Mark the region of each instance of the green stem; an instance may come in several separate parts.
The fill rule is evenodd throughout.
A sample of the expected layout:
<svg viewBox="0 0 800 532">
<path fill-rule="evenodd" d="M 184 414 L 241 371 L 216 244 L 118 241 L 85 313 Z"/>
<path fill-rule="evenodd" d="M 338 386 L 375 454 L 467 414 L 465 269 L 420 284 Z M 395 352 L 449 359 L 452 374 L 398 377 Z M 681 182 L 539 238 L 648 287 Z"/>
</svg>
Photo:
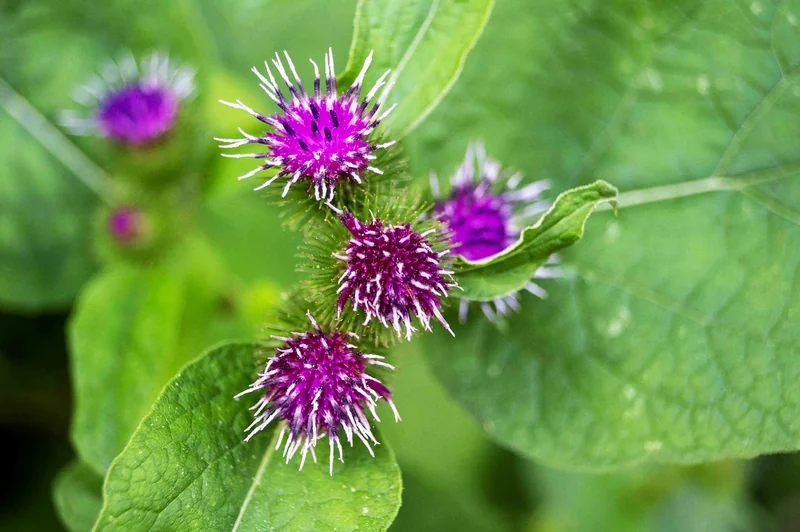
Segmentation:
<svg viewBox="0 0 800 532">
<path fill-rule="evenodd" d="M 105 172 L 73 144 L 32 105 L 21 95 L 14 90 L 4 79 L 0 78 L 0 106 L 22 127 L 81 181 L 105 202 L 110 204 L 110 199 Z"/>
<path fill-rule="evenodd" d="M 618 197 L 618 207 L 622 208 L 682 198 L 705 193 L 719 191 L 740 191 L 759 184 L 775 181 L 800 172 L 800 162 L 771 169 L 756 171 L 732 177 L 712 176 L 701 179 L 673 184 L 633 190 L 620 193 Z M 609 205 L 604 205 L 599 209 L 609 209 Z"/>
</svg>

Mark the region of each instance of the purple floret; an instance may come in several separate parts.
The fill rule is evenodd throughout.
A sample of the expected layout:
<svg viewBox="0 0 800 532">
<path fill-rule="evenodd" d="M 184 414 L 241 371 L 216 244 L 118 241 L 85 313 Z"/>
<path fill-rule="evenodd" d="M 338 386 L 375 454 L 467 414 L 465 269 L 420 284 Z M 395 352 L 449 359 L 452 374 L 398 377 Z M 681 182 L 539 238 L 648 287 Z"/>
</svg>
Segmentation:
<svg viewBox="0 0 800 532">
<path fill-rule="evenodd" d="M 238 100 L 234 103 L 220 100 L 223 104 L 245 111 L 272 128 L 257 137 L 240 130 L 244 139 L 216 139 L 224 143 L 221 148 L 235 148 L 249 144 L 261 144 L 268 150 L 258 153 L 224 155 L 235 158 L 248 157 L 265 160 L 262 164 L 238 179 L 248 178 L 263 170 L 278 169 L 277 173 L 254 189 L 259 191 L 280 178 L 287 178 L 282 194 L 286 195 L 292 185 L 304 179 L 313 185 L 315 200 L 332 200 L 335 188 L 344 182 L 351 181 L 361 185 L 367 171 L 381 175 L 383 171 L 372 165 L 376 150 L 388 147 L 395 142 L 377 143 L 371 140 L 371 134 L 393 108 L 378 114 L 379 109 L 387 97 L 392 84 L 388 84 L 377 100 L 373 101 L 380 88 L 387 84 L 387 70 L 365 97 L 360 100 L 363 80 L 372 60 L 372 53 L 368 56 L 359 75 L 348 89 L 342 93 L 338 93 L 331 50 L 325 56 L 324 93 L 318 65 L 312 60 L 315 73 L 312 91 L 307 92 L 288 54 L 283 52 L 294 81 L 290 80 L 280 55 L 271 61 L 288 90 L 288 94 L 281 89 L 266 61 L 266 77 L 254 67 L 253 71 L 260 80 L 262 89 L 279 108 L 279 112 L 268 116 L 255 111 Z"/>
<path fill-rule="evenodd" d="M 178 100 L 167 87 L 154 86 L 148 87 L 138 84 L 132 84 L 109 94 L 101 102 L 96 115 L 97 127 L 102 134 L 124 144 L 139 145 L 153 141 L 171 129 L 176 119 L 178 110 Z"/>
<path fill-rule="evenodd" d="M 401 325 L 405 326 L 407 340 L 415 329 L 411 324 L 411 316 L 415 315 L 426 330 L 431 330 L 430 320 L 433 316 L 452 334 L 451 329 L 441 313 L 441 300 L 455 284 L 452 280 L 452 272 L 443 268 L 442 257 L 447 251 L 435 252 L 426 238 L 434 229 L 419 234 L 407 224 L 393 225 L 384 224 L 382 220 L 375 218 L 369 223 L 362 223 L 347 211 L 340 213 L 340 219 L 352 236 L 342 254 L 333 255 L 348 265 L 339 280 L 339 296 L 336 309 L 340 314 L 351 301 L 354 310 L 363 310 L 366 314 L 366 323 L 375 318 L 386 327 L 390 326 L 401 336 Z"/>
<path fill-rule="evenodd" d="M 435 214 L 439 214 L 450 230 L 453 244 L 453 252 L 470 260 L 479 260 L 496 254 L 507 248 L 514 240 L 511 224 L 512 213 L 511 204 L 500 196 L 491 194 L 487 180 L 455 187 L 450 197 L 436 206 Z"/>
<path fill-rule="evenodd" d="M 400 418 L 391 398 L 391 391 L 377 379 L 366 372 L 369 365 L 378 365 L 393 369 L 381 356 L 362 353 L 352 342 L 359 338 L 352 332 L 324 332 L 308 312 L 314 329 L 288 337 L 272 337 L 282 342 L 256 381 L 237 397 L 253 392 L 262 392 L 263 396 L 253 407 L 255 419 L 247 429 L 246 442 L 276 419 L 285 421 L 276 448 L 280 447 L 287 431 L 289 435 L 282 453 L 287 462 L 299 451 L 302 457 L 300 465 L 301 470 L 309 451 L 316 463 L 315 447 L 318 440 L 328 437 L 331 475 L 333 474 L 334 448 L 338 448 L 339 460 L 344 461 L 339 433 L 343 429 L 347 441 L 352 445 L 354 434 L 374 456 L 370 443 L 378 445 L 364 410 L 368 410 L 376 421 L 380 421 L 375 410 L 378 401 L 383 400 L 392 408 L 397 422 Z"/>
<path fill-rule="evenodd" d="M 60 121 L 76 135 L 99 135 L 128 146 L 139 146 L 154 142 L 174 127 L 179 114 L 181 101 L 191 96 L 194 90 L 194 70 L 184 66 L 177 68 L 171 67 L 167 55 L 153 53 L 139 63 L 129 54 L 116 62 L 111 62 L 103 68 L 100 76 L 95 76 L 76 90 L 73 98 L 86 107 L 86 111 L 62 111 Z"/>
<path fill-rule="evenodd" d="M 506 250 L 519 238 L 521 227 L 530 224 L 549 207 L 549 202 L 540 199 L 540 194 L 549 187 L 548 181 L 538 181 L 519 187 L 523 176 L 518 173 L 503 175 L 499 163 L 486 157 L 482 144 L 476 143 L 469 146 L 465 160 L 451 179 L 452 190 L 446 198 L 437 198 L 434 212 L 449 229 L 449 237 L 453 253 L 473 261 L 485 259 Z M 491 319 L 519 308 L 518 293 L 480 302 L 482 310 Z M 550 278 L 560 275 L 558 268 L 552 267 L 557 261 L 557 256 L 551 256 L 546 265 L 535 272 L 533 278 Z M 539 297 L 546 297 L 546 292 L 537 284 L 530 280 L 525 286 L 526 290 Z M 466 320 L 469 300 L 461 299 L 459 313 L 461 322 Z M 431 185 L 435 196 L 438 196 L 438 179 L 432 174 Z"/>
<path fill-rule="evenodd" d="M 138 237 L 141 233 L 142 217 L 141 213 L 134 207 L 120 207 L 111 212 L 108 218 L 108 229 L 113 238 L 118 242 L 124 244 L 130 243 Z"/>
</svg>

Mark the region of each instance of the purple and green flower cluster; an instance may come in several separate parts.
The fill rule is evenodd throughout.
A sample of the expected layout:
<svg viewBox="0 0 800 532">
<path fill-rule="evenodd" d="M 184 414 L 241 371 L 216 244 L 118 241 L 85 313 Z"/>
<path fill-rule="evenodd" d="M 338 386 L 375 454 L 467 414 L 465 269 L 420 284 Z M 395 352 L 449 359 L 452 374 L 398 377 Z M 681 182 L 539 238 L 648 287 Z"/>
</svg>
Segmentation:
<svg viewBox="0 0 800 532">
<path fill-rule="evenodd" d="M 338 87 L 331 49 L 324 57 L 324 78 L 313 59 L 314 80 L 306 87 L 287 52 L 265 63 L 264 73 L 253 67 L 262 90 L 276 107 L 266 115 L 239 101 L 221 103 L 248 113 L 264 125 L 257 135 L 239 128 L 242 138 L 217 138 L 226 150 L 256 144 L 256 152 L 224 154 L 233 158 L 253 158 L 260 163 L 238 179 L 246 179 L 264 171 L 266 178 L 254 190 L 261 190 L 278 181 L 284 198 L 292 188 L 324 215 L 323 226 L 312 224 L 305 231 L 309 242 L 334 234 L 318 260 L 324 291 L 301 296 L 315 311 L 307 310 L 300 329 L 271 336 L 276 343 L 261 374 L 243 394 L 259 393 L 246 441 L 276 422 L 282 423 L 278 444 L 287 462 L 299 452 L 302 468 L 309 453 L 315 462 L 317 441 L 328 439 L 331 475 L 336 454 L 343 461 L 342 436 L 351 446 L 357 438 L 370 450 L 378 443 L 369 420 L 379 421 L 376 409 L 381 400 L 389 405 L 396 420 L 400 419 L 389 389 L 376 375 L 375 368 L 394 369 L 380 354 L 368 354 L 396 337 L 409 340 L 419 328 L 431 332 L 434 318 L 451 334 L 455 334 L 445 318 L 447 298 L 459 295 L 453 264 L 458 258 L 479 262 L 502 253 L 517 241 L 521 228 L 549 206 L 539 195 L 549 187 L 544 180 L 523 185 L 522 174 L 504 172 L 499 163 L 486 157 L 482 144 L 469 145 L 464 163 L 455 172 L 446 194 L 441 193 L 438 178 L 431 176 L 432 207 L 422 210 L 399 185 L 401 172 L 385 154 L 397 141 L 384 139 L 385 129 L 380 127 L 395 106 L 385 108 L 395 79 L 386 70 L 366 92 L 364 83 L 374 56 L 370 54 L 350 86 Z M 173 68 L 165 55 L 154 54 L 139 64 L 130 55 L 106 68 L 76 92 L 75 98 L 90 109 L 85 112 L 65 112 L 61 122 L 77 134 L 93 133 L 129 147 L 142 148 L 164 137 L 176 124 L 182 101 L 193 93 L 193 71 L 187 67 Z M 143 232 L 142 213 L 127 204 L 111 212 L 106 229 L 121 244 L 133 241 Z M 478 303 L 490 320 L 520 307 L 517 293 Z M 369 187 L 377 175 L 393 186 L 388 194 Z M 558 276 L 558 269 L 548 265 L 539 269 L 534 278 Z M 470 301 L 460 297 L 459 318 L 465 322 Z M 544 298 L 545 291 L 531 280 L 525 289 Z M 385 330 L 390 340 L 376 341 Z"/>
<path fill-rule="evenodd" d="M 329 282 L 336 285 L 335 319 L 329 329 L 322 328 L 308 313 L 314 330 L 273 338 L 281 343 L 256 381 L 247 391 L 263 394 L 254 407 L 256 419 L 248 429 L 248 439 L 275 420 L 283 420 L 289 436 L 283 452 L 288 461 L 299 449 L 302 466 L 309 451 L 316 461 L 314 446 L 319 439 L 328 438 L 332 473 L 335 448 L 341 457 L 340 430 L 352 445 L 354 435 L 368 447 L 376 443 L 365 410 L 377 421 L 376 402 L 387 401 L 399 420 L 389 389 L 366 371 L 369 365 L 389 366 L 377 355 L 364 355 L 355 343 L 359 338 L 353 331 L 341 330 L 343 313 L 351 312 L 361 316 L 365 327 L 376 321 L 378 326 L 394 330 L 398 337 L 410 339 L 416 330 L 413 318 L 428 332 L 434 317 L 450 334 L 454 333 L 443 315 L 445 298 L 458 288 L 451 269 L 452 254 L 475 262 L 498 254 L 514 243 L 525 220 L 542 212 L 548 205 L 538 197 L 548 186 L 544 180 L 522 186 L 521 174 L 504 175 L 498 162 L 487 159 L 481 144 L 470 145 L 464 164 L 456 172 L 449 195 L 440 198 L 438 180 L 431 180 L 436 201 L 432 213 L 437 225 L 422 232 L 415 229 L 420 219 L 385 220 L 370 213 L 370 219 L 360 219 L 350 210 L 333 206 L 334 193 L 342 188 L 362 186 L 372 175 L 385 173 L 372 164 L 377 150 L 395 144 L 381 140 L 377 127 L 393 108 L 378 114 L 392 87 L 388 71 L 381 76 L 366 96 L 360 101 L 364 79 L 373 57 L 371 53 L 352 85 L 338 93 L 331 50 L 325 56 L 325 92 L 316 63 L 312 92 L 306 90 L 288 54 L 284 53 L 288 71 L 279 55 L 271 63 L 285 83 L 287 92 L 278 85 L 269 64 L 265 62 L 267 77 L 254 68 L 263 90 L 279 109 L 270 116 L 257 112 L 240 101 L 222 103 L 249 113 L 270 128 L 258 135 L 242 132 L 242 139 L 220 139 L 223 149 L 255 144 L 265 147 L 263 152 L 227 155 L 260 159 L 263 163 L 239 178 L 246 179 L 262 171 L 273 171 L 256 191 L 282 180 L 284 197 L 291 186 L 302 183 L 315 200 L 326 202 L 350 235 L 332 255 L 339 263 L 336 277 Z M 517 294 L 480 304 L 490 318 L 519 307 Z M 537 277 L 556 276 L 557 269 L 543 267 Z M 526 289 L 543 297 L 544 291 L 531 281 Z M 469 301 L 461 300 L 460 316 L 465 319 Z M 437 250 L 438 239 L 445 239 L 446 248 Z M 381 95 L 369 106 L 382 87 Z"/>
</svg>

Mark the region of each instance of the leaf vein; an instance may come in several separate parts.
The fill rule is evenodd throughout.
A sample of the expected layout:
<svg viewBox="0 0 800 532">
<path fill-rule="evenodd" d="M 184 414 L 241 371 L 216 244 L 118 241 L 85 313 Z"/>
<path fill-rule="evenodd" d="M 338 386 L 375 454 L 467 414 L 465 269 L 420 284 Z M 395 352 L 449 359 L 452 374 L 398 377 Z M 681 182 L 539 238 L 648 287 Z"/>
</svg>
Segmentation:
<svg viewBox="0 0 800 532">
<path fill-rule="evenodd" d="M 261 479 L 276 449 L 275 441 L 276 441 L 280 433 L 280 431 L 276 429 L 267 449 L 259 465 L 250 488 L 249 488 L 233 526 L 232 532 L 236 532 L 239 528 L 256 488 L 260 485 Z"/>
</svg>

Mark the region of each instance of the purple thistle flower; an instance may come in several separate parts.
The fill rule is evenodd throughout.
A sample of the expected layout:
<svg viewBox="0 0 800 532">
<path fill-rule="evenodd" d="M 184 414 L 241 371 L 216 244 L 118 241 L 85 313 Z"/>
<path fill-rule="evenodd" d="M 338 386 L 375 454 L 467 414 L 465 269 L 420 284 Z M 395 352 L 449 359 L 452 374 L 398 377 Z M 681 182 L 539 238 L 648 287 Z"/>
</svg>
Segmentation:
<svg viewBox="0 0 800 532">
<path fill-rule="evenodd" d="M 236 148 L 249 144 L 266 145 L 268 152 L 243 154 L 223 154 L 228 157 L 263 159 L 265 163 L 238 178 L 246 179 L 263 170 L 279 168 L 278 173 L 253 190 L 263 189 L 279 178 L 288 177 L 281 195 L 285 197 L 292 185 L 304 178 L 313 184 L 315 200 L 333 200 L 334 188 L 343 182 L 350 181 L 360 184 L 366 171 L 382 174 L 382 170 L 371 165 L 375 151 L 393 145 L 394 141 L 376 144 L 369 136 L 394 107 L 377 114 L 393 85 L 392 81 L 387 82 L 388 70 L 384 73 L 365 97 L 360 101 L 363 80 L 372 60 L 371 52 L 352 86 L 340 94 L 337 89 L 332 50 L 325 54 L 325 94 L 322 93 L 320 73 L 317 64 L 311 60 L 315 73 L 312 95 L 307 92 L 287 52 L 284 56 L 295 81 L 290 80 L 281 58 L 277 53 L 272 63 L 287 86 L 289 94 L 284 94 L 273 75 L 269 65 L 265 60 L 268 78 L 261 74 L 255 66 L 252 70 L 261 82 L 260 86 L 279 108 L 279 112 L 268 116 L 258 113 L 238 100 L 234 103 L 220 100 L 223 104 L 245 111 L 273 129 L 258 136 L 251 135 L 240 129 L 243 139 L 214 139 L 224 143 L 220 148 Z M 370 103 L 384 84 L 385 88 L 370 109 Z"/>
<path fill-rule="evenodd" d="M 433 212 L 448 226 L 453 252 L 471 261 L 476 261 L 490 257 L 505 250 L 518 239 L 522 226 L 549 207 L 551 203 L 539 199 L 540 194 L 549 188 L 548 181 L 538 181 L 519 188 L 523 176 L 519 172 L 506 176 L 501 175 L 501 164 L 487 158 L 482 143 L 475 143 L 468 147 L 466 158 L 451 179 L 452 191 L 446 199 L 439 199 L 438 178 L 431 174 L 431 186 L 437 201 Z M 488 302 L 480 302 L 484 313 L 491 319 L 519 308 L 518 293 L 494 299 L 494 310 Z M 550 278 L 560 275 L 559 269 L 548 266 L 558 263 L 555 255 L 549 258 L 547 265 L 537 270 L 532 278 Z M 546 292 L 538 285 L 532 281 L 525 285 L 526 290 L 541 298 L 546 297 Z M 470 300 L 461 299 L 459 311 L 460 321 L 465 322 Z"/>
<path fill-rule="evenodd" d="M 352 236 L 342 254 L 332 254 L 336 258 L 348 264 L 339 280 L 337 311 L 340 315 L 350 300 L 354 310 L 362 309 L 366 314 L 365 325 L 374 317 L 385 327 L 391 326 L 401 337 L 401 324 L 405 326 L 407 340 L 415 329 L 411 324 L 411 316 L 415 314 L 425 330 L 431 330 L 430 319 L 433 315 L 452 334 L 452 330 L 440 311 L 442 297 L 446 297 L 450 289 L 456 285 L 452 277 L 453 272 L 443 268 L 442 257 L 449 251 L 435 252 L 426 238 L 434 229 L 419 233 L 411 228 L 409 224 L 385 225 L 379 218 L 375 218 L 369 223 L 362 223 L 349 212 L 339 211 L 339 218 Z"/>
<path fill-rule="evenodd" d="M 138 65 L 131 54 L 121 60 L 119 65 L 111 61 L 103 70 L 100 76 L 95 75 L 86 85 L 79 87 L 73 97 L 77 102 L 86 106 L 90 112 L 63 111 L 61 115 L 60 122 L 75 134 L 80 135 L 94 134 L 110 138 L 122 144 L 137 146 L 152 142 L 170 130 L 176 122 L 181 101 L 190 96 L 194 89 L 193 79 L 194 71 L 188 67 L 170 68 L 168 56 L 154 53 Z"/>
<path fill-rule="evenodd" d="M 289 435 L 282 453 L 287 462 L 300 450 L 301 456 L 300 470 L 309 451 L 316 463 L 315 448 L 317 441 L 327 436 L 330 455 L 330 474 L 333 475 L 334 447 L 338 448 L 339 459 L 343 462 L 342 448 L 339 436 L 340 428 L 352 447 L 354 434 L 374 457 L 370 442 L 378 445 L 364 411 L 368 409 L 375 421 L 380 421 L 375 410 L 378 400 L 385 400 L 393 410 L 397 422 L 401 418 L 391 398 L 391 391 L 377 379 L 366 372 L 369 364 L 395 369 L 384 361 L 382 356 L 362 353 L 351 341 L 359 337 L 353 333 L 324 332 L 308 311 L 307 315 L 313 326 L 313 330 L 286 337 L 272 336 L 284 343 L 268 361 L 264 370 L 250 387 L 235 397 L 254 392 L 263 392 L 263 396 L 253 407 L 255 419 L 247 429 L 246 442 L 277 418 L 287 422 L 281 430 L 276 449 L 280 448 L 287 430 Z"/>
<path fill-rule="evenodd" d="M 107 225 L 109 232 L 116 242 L 122 244 L 128 244 L 136 240 L 142 233 L 144 220 L 141 212 L 133 207 L 127 206 L 117 208 L 111 212 L 107 220 Z"/>
</svg>

